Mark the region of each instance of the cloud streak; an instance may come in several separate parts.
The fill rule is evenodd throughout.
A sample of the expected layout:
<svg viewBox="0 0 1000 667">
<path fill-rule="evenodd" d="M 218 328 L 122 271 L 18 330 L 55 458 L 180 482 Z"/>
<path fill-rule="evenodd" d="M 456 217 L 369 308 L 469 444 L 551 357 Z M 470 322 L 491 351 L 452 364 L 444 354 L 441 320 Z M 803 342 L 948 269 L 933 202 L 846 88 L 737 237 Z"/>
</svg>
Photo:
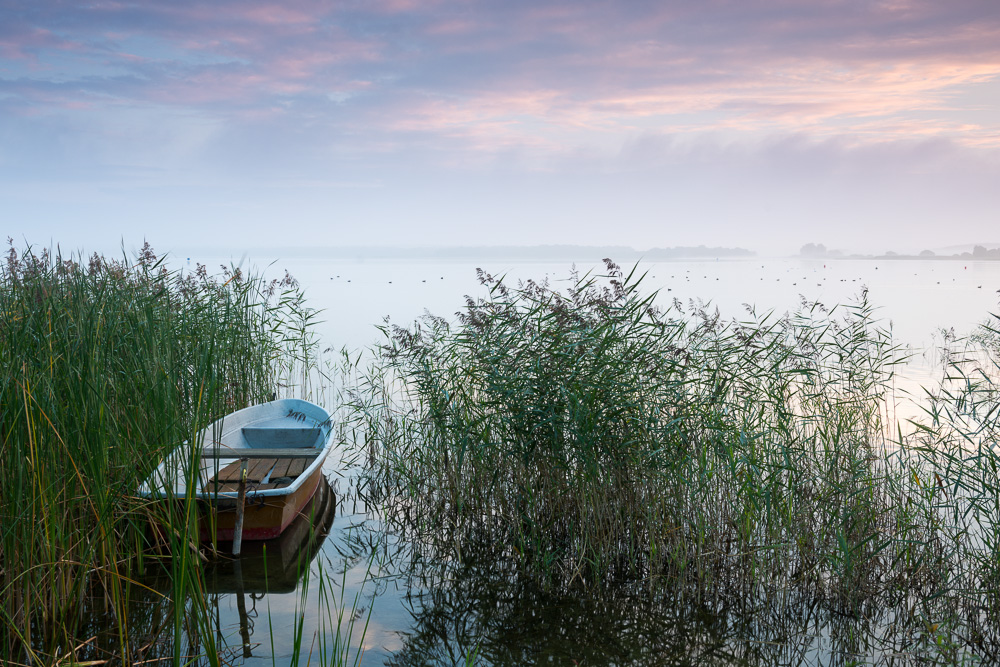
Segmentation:
<svg viewBox="0 0 1000 667">
<path fill-rule="evenodd" d="M 422 97 L 431 106 L 450 101 L 468 105 L 473 115 L 505 98 L 513 104 L 499 116 L 525 113 L 518 101 L 530 96 L 552 100 L 529 114 L 537 118 L 553 114 L 564 123 L 628 125 L 630 118 L 717 110 L 742 123 L 817 123 L 829 118 L 864 117 L 943 108 L 953 92 L 967 86 L 995 84 L 1000 71 L 1000 18 L 992 3 L 970 2 L 734 2 L 622 4 L 605 2 L 480 4 L 468 2 L 281 3 L 250 0 L 246 2 L 102 3 L 56 11 L 39 2 L 5 25 L 0 37 L 7 78 L 42 87 L 55 81 L 74 81 L 76 89 L 135 103 L 173 104 L 220 114 L 241 112 L 243 105 L 314 99 L 364 83 L 384 100 L 385 108 Z M 59 64 L 68 51 L 78 56 L 71 68 Z M 427 112 L 416 109 L 415 122 Z"/>
<path fill-rule="evenodd" d="M 241 178 L 253 171 L 309 182 L 387 182 L 438 169 L 558 174 L 602 174 L 715 162 L 719 174 L 731 160 L 753 174 L 757 166 L 799 161 L 820 179 L 823 159 L 836 169 L 861 170 L 865 159 L 878 154 L 880 164 L 905 171 L 914 155 L 943 164 L 996 165 L 1000 145 L 1000 4 L 975 0 L 706 0 L 700 3 L 594 0 L 479 2 L 471 0 L 277 0 L 34 2 L 0 1 L 0 165 L 9 173 L 43 174 L 50 165 L 79 165 L 93 173 L 121 173 L 108 165 L 133 164 L 184 180 L 204 171 Z"/>
</svg>

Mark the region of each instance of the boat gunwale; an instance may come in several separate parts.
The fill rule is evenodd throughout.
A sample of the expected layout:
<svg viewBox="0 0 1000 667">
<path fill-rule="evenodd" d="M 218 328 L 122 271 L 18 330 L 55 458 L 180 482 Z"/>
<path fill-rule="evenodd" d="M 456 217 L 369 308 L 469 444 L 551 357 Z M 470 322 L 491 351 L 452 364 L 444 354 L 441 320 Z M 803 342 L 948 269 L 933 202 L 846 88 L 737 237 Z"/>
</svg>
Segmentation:
<svg viewBox="0 0 1000 667">
<path fill-rule="evenodd" d="M 270 403 L 279 403 L 306 404 L 319 409 L 327 416 L 326 420 L 316 423 L 321 429 L 326 427 L 325 441 L 321 447 L 316 447 L 316 456 L 303 471 L 286 486 L 270 489 L 253 489 L 252 484 L 248 485 L 247 498 L 277 498 L 290 495 L 297 491 L 316 470 L 322 468 L 332 449 L 334 432 L 331 424 L 332 416 L 325 408 L 309 401 L 293 398 L 252 405 L 224 416 L 201 430 L 198 435 L 200 441 L 204 443 L 209 433 L 236 415 L 255 410 Z M 151 500 L 182 500 L 189 496 L 186 487 L 181 493 L 165 484 L 153 489 L 151 482 L 162 470 L 161 479 L 165 479 L 165 467 L 170 460 L 175 460 L 175 453 L 181 450 L 182 444 L 165 457 L 142 483 L 137 491 L 139 496 Z M 218 500 L 229 501 L 238 499 L 238 491 L 224 491 L 199 489 L 189 495 L 196 500 L 214 502 Z M 241 460 L 241 456 L 236 453 L 231 456 L 212 456 L 211 460 L 216 461 L 216 473 L 227 465 Z M 200 468 L 198 474 L 200 487 L 209 482 L 211 478 L 203 483 L 200 479 L 203 473 L 202 463 L 210 457 L 203 457 L 201 451 L 191 451 L 191 460 L 196 460 Z M 232 448 L 231 451 L 238 452 L 241 448 Z M 209 449 L 203 443 L 201 449 Z M 244 448 L 253 451 L 253 446 Z"/>
</svg>

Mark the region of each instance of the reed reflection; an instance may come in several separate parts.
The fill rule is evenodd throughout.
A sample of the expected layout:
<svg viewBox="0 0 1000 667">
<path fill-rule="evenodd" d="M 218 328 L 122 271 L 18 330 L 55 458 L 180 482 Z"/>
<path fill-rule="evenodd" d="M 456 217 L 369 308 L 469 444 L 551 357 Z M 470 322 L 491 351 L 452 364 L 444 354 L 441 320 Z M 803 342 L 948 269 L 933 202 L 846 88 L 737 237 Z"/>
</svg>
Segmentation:
<svg viewBox="0 0 1000 667">
<path fill-rule="evenodd" d="M 142 644 L 134 656 L 145 661 L 171 661 L 179 658 L 186 664 L 213 664 L 209 656 L 217 655 L 224 663 L 251 664 L 254 658 L 265 658 L 270 665 L 276 642 L 271 630 L 291 622 L 286 613 L 269 614 L 269 597 L 283 597 L 308 590 L 310 570 L 324 546 L 335 516 L 338 503 L 334 490 L 324 477 L 311 501 L 279 538 L 245 543 L 240 558 L 228 557 L 227 544 L 219 544 L 217 556 L 209 557 L 202 565 L 187 597 L 177 598 L 173 595 L 174 575 L 167 566 L 155 566 L 139 582 L 129 608 L 129 626 L 134 636 L 142 637 Z M 109 651 L 117 644 L 110 627 L 98 633 L 107 639 Z M 174 632 L 174 618 L 179 615 L 184 619 Z"/>
<path fill-rule="evenodd" d="M 518 572 L 517 564 L 497 553 L 492 545 L 466 543 L 462 562 L 444 562 L 415 555 L 407 579 L 405 603 L 412 619 L 410 629 L 402 633 L 403 647 L 384 662 L 393 667 L 436 665 L 775 665 L 798 666 L 863 664 L 890 667 L 924 664 L 980 664 L 981 656 L 990 654 L 991 641 L 973 641 L 956 616 L 949 617 L 947 606 L 907 599 L 887 606 L 869 605 L 854 612 L 833 610 L 815 597 L 792 593 L 780 600 L 758 597 L 720 597 L 711 601 L 689 599 L 681 595 L 656 595 L 622 586 L 611 587 L 597 594 L 572 586 L 548 590 Z"/>
</svg>

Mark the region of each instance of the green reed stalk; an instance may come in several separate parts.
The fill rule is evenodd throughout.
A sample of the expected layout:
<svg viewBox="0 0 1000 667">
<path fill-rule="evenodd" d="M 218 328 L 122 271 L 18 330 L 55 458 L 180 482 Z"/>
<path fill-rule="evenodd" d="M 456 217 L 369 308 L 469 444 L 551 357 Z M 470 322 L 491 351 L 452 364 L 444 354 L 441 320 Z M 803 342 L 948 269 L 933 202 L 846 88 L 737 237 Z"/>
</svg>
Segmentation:
<svg viewBox="0 0 1000 667">
<path fill-rule="evenodd" d="M 133 492 L 165 453 L 188 440 L 211 419 L 273 395 L 282 367 L 303 353 L 288 348 L 303 300 L 291 280 L 268 283 L 234 269 L 216 280 L 202 266 L 192 275 L 169 270 L 147 245 L 135 262 L 94 256 L 87 263 L 47 251 L 9 251 L 0 275 L 0 493 L 0 655 L 39 663 L 75 658 L 78 645 L 84 654 L 94 648 L 77 636 L 82 610 L 100 600 L 116 621 L 117 646 L 103 648 L 128 663 L 139 646 L 125 620 L 132 572 L 142 568 L 159 539 L 147 529 L 151 519 L 168 527 L 160 533 L 170 544 L 179 630 L 185 592 L 199 581 L 192 499 L 173 517 L 135 497 Z"/>
</svg>

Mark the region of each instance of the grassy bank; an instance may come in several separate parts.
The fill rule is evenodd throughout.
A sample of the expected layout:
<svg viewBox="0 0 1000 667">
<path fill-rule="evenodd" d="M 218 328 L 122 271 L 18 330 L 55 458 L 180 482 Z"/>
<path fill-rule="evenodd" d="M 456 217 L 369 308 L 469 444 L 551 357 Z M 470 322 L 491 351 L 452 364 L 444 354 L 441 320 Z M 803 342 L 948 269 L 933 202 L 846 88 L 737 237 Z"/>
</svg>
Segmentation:
<svg viewBox="0 0 1000 667">
<path fill-rule="evenodd" d="M 269 282 L 234 270 L 212 278 L 203 266 L 190 275 L 167 269 L 147 245 L 134 261 L 93 257 L 88 260 L 29 249 L 19 253 L 12 245 L 0 270 L 0 623 L 0 653 L 12 661 L 43 663 L 75 659 L 77 652 L 87 653 L 89 637 L 80 637 L 81 609 L 98 601 L 118 637 L 117 659 L 128 664 L 139 644 L 131 635 L 126 614 L 132 574 L 142 569 L 151 547 L 147 521 L 156 510 L 133 496 L 136 488 L 165 452 L 188 440 L 209 421 L 235 409 L 270 398 L 279 389 L 278 380 L 301 351 L 302 295 L 291 280 Z M 178 601 L 188 586 L 198 586 L 197 554 L 186 547 L 172 565 Z M 175 522 L 167 539 L 186 546 L 191 525 Z M 182 623 L 183 608 L 179 603 L 176 623 Z"/>
<path fill-rule="evenodd" d="M 928 417 L 915 434 L 904 439 L 886 410 L 891 404 L 894 368 L 903 360 L 865 298 L 829 313 L 822 305 L 804 303 L 796 313 L 779 318 L 748 315 L 743 322 L 724 322 L 703 307 L 658 309 L 637 278 L 608 262 L 608 276 L 572 280 L 567 291 L 532 282 L 514 288 L 484 273 L 491 297 L 467 303 L 456 326 L 430 316 L 413 329 L 394 329 L 356 404 L 367 427 L 372 487 L 398 502 L 396 519 L 436 557 L 461 561 L 463 550 L 515 565 L 518 573 L 552 590 L 666 596 L 678 603 L 722 607 L 767 603 L 771 612 L 804 601 L 836 614 L 882 619 L 891 607 L 901 628 L 927 626 L 931 645 L 964 645 L 994 656 L 996 641 L 998 526 L 995 374 L 956 360 L 952 378 L 928 400 Z"/>
</svg>

